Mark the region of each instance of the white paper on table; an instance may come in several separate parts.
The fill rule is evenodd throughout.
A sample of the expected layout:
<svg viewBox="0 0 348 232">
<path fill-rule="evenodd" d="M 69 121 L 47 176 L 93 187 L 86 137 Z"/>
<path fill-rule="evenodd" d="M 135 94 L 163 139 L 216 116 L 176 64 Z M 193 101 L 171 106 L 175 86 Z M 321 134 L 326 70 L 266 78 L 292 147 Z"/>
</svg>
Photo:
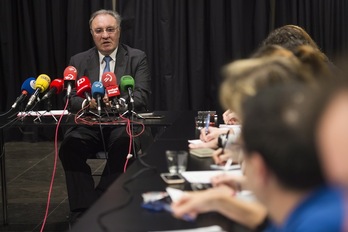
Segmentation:
<svg viewBox="0 0 348 232">
<path fill-rule="evenodd" d="M 220 171 L 214 171 L 216 170 L 212 171 L 188 171 L 180 173 L 188 182 L 193 183 L 198 183 L 207 184 L 211 183 L 211 178 L 217 175 L 223 174 L 223 173 L 241 176 L 243 171 L 239 170 Z"/>
<path fill-rule="evenodd" d="M 184 229 L 174 230 L 158 231 L 151 231 L 154 232 L 225 232 L 225 230 L 224 230 L 219 226 L 216 225 L 212 226 L 204 227 L 189 229 Z"/>
<path fill-rule="evenodd" d="M 221 124 L 220 123 L 219 128 L 233 128 L 231 129 L 236 128 L 241 128 L 241 127 L 240 123 L 239 125 L 233 125 L 225 124 Z"/>
<path fill-rule="evenodd" d="M 26 116 L 48 116 L 57 115 L 55 116 L 63 115 L 67 115 L 70 113 L 66 110 L 64 111 L 62 110 L 53 110 L 49 111 L 36 111 L 20 112 L 16 115 L 21 117 Z"/>
<path fill-rule="evenodd" d="M 177 189 L 169 187 L 168 188 L 167 186 L 166 191 L 170 197 L 173 202 L 175 202 L 179 200 L 182 196 L 184 193 L 184 191 Z"/>
<path fill-rule="evenodd" d="M 189 140 L 187 141 L 191 144 L 200 144 L 204 143 L 202 140 L 198 139 L 192 139 L 194 140 Z"/>
</svg>

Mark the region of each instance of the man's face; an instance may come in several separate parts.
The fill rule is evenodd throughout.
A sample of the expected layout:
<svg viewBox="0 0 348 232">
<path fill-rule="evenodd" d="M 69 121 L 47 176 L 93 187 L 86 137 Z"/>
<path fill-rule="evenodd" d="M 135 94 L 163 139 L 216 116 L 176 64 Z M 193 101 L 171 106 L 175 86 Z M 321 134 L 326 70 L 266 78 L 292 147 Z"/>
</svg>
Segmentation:
<svg viewBox="0 0 348 232">
<path fill-rule="evenodd" d="M 91 24 L 91 31 L 94 42 L 98 50 L 104 55 L 109 55 L 115 50 L 119 43 L 120 33 L 120 28 L 115 18 L 110 15 L 106 14 L 101 14 L 103 15 L 99 15 L 94 18 Z"/>
<path fill-rule="evenodd" d="M 341 93 L 336 96 L 324 113 L 318 127 L 318 139 L 319 149 L 322 156 L 322 163 L 329 181 L 338 184 L 348 186 L 348 170 L 347 166 L 348 160 L 348 94 L 347 92 Z"/>
</svg>

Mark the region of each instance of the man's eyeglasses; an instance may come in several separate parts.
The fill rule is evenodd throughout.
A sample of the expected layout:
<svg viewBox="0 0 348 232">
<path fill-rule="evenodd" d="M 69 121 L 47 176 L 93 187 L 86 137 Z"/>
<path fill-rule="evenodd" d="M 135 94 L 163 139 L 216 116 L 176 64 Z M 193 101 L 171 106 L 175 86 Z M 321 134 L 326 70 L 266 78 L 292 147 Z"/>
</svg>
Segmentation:
<svg viewBox="0 0 348 232">
<path fill-rule="evenodd" d="M 112 34 L 116 32 L 116 29 L 117 31 L 119 27 L 109 27 L 104 29 L 102 28 L 90 29 L 95 33 L 93 34 L 99 35 L 103 34 L 103 33 L 105 30 L 108 34 Z"/>
</svg>

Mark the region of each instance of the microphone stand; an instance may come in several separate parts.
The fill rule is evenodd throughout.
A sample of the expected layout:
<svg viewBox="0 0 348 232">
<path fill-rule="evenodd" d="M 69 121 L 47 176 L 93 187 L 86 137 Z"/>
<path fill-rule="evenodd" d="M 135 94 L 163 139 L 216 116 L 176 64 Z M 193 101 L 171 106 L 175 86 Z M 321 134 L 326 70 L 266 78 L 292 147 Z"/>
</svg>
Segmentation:
<svg viewBox="0 0 348 232">
<path fill-rule="evenodd" d="M 38 120 L 41 122 L 41 116 L 43 116 L 47 113 L 49 113 L 53 119 L 57 122 L 59 121 L 57 119 L 54 115 L 51 110 L 52 110 L 52 104 L 50 98 L 48 98 L 47 100 L 46 98 L 46 102 L 45 107 L 46 105 L 46 110 L 41 114 L 40 115 L 38 111 L 38 115 L 39 114 L 34 120 L 34 123 L 37 119 Z"/>
<path fill-rule="evenodd" d="M 128 115 L 129 117 L 134 115 L 135 116 L 138 118 L 144 119 L 144 117 L 143 117 L 139 114 L 135 112 L 134 107 L 134 101 L 131 88 L 129 86 L 128 88 L 129 102 L 128 106 L 128 110 L 123 113 L 122 116 Z"/>
</svg>

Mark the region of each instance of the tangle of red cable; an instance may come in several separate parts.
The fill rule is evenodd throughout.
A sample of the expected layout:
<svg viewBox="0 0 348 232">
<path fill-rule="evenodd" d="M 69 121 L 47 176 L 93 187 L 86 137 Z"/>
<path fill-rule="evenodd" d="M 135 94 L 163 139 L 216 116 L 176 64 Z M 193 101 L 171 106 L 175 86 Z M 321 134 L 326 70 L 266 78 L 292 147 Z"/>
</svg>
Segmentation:
<svg viewBox="0 0 348 232">
<path fill-rule="evenodd" d="M 47 220 L 50 203 L 51 195 L 53 187 L 56 170 L 58 157 L 58 131 L 60 124 L 68 105 L 69 101 L 69 99 L 67 99 L 66 104 L 63 111 L 62 115 L 60 117 L 56 126 L 55 135 L 54 145 L 55 147 L 54 164 L 52 174 L 49 190 L 47 200 L 45 215 L 43 221 L 40 231 L 41 232 L 43 231 Z"/>
</svg>

